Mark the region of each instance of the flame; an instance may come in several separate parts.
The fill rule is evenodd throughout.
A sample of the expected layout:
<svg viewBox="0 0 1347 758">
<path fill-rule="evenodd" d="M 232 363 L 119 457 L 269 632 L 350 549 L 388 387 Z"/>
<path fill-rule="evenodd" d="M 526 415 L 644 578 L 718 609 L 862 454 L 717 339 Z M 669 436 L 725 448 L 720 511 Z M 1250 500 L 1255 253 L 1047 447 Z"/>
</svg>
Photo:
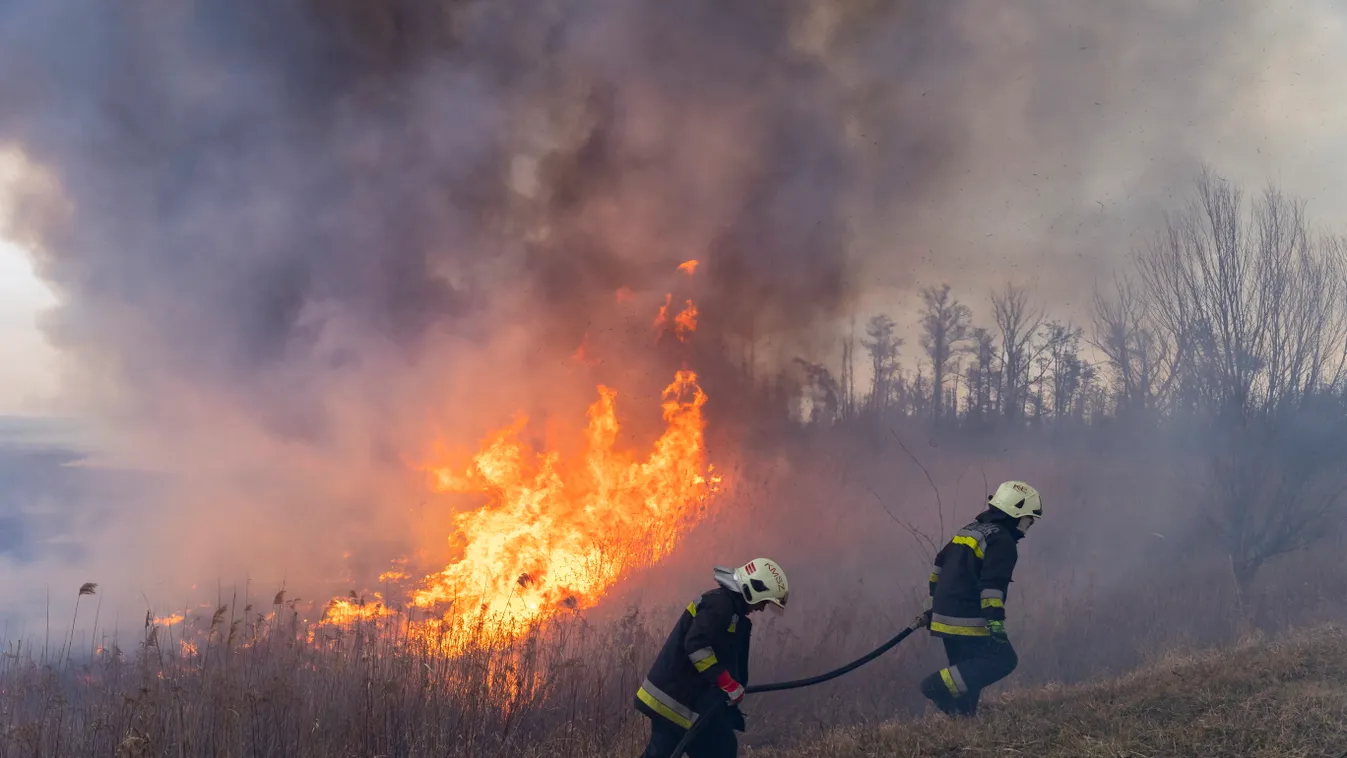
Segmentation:
<svg viewBox="0 0 1347 758">
<path fill-rule="evenodd" d="M 666 294 L 666 299 L 654 320 L 654 327 L 661 335 L 666 332 L 672 330 L 679 341 L 686 342 L 697 327 L 698 310 L 691 299 L 686 300 L 683 309 L 671 318 L 669 315 L 672 304 L 672 294 Z"/>
<path fill-rule="evenodd" d="M 665 304 L 661 305 L 657 314 L 654 320 L 654 329 L 659 330 L 667 326 L 669 319 L 668 313 L 672 304 L 672 294 L 666 294 Z"/>
<path fill-rule="evenodd" d="M 181 613 L 176 613 L 165 617 L 156 617 L 153 619 L 153 623 L 160 626 L 169 627 L 179 624 L 185 620 L 185 616 Z"/>
<path fill-rule="evenodd" d="M 599 384 L 597 400 L 589 407 L 581 451 L 568 457 L 556 450 L 536 451 L 520 438 L 530 421 L 524 416 L 485 437 L 478 452 L 466 461 L 440 460 L 422 467 L 435 492 L 476 494 L 485 498 L 483 506 L 455 515 L 450 539 L 456 557 L 441 571 L 397 588 L 408 601 L 406 611 L 392 609 L 377 592 L 371 604 L 355 593 L 328 602 L 318 624 L 343 627 L 362 622 L 393 629 L 405 618 L 405 638 L 450 654 L 497 637 L 509 642 L 555 614 L 592 608 L 625 573 L 660 561 L 705 514 L 705 504 L 722 482 L 706 458 L 702 409 L 707 400 L 694 372 L 683 368 L 663 390 L 661 404 L 665 428 L 647 455 L 618 448 L 617 391 Z M 673 295 L 669 293 L 655 320 L 655 327 L 685 341 L 697 328 L 698 313 L 692 299 L 671 319 Z M 380 575 L 379 582 L 401 585 L 408 575 L 397 567 Z M 587 333 L 572 358 L 589 365 Z M 678 267 L 691 276 L 698 263 L 694 259 Z M 619 303 L 631 298 L 630 289 L 617 289 Z"/>
<path fill-rule="evenodd" d="M 678 270 L 690 275 L 694 275 L 699 264 L 698 260 L 693 259 L 686 261 L 678 266 Z"/>
<path fill-rule="evenodd" d="M 697 324 L 697 310 L 692 300 L 688 300 L 684 309 L 674 318 L 676 334 L 681 341 L 685 341 L 690 334 L 696 330 Z"/>
<path fill-rule="evenodd" d="M 461 557 L 425 581 L 412 595 L 412 604 L 427 609 L 449 606 L 447 613 L 459 616 L 481 612 L 493 618 L 504 634 L 515 636 L 532 624 L 562 610 L 591 608 L 626 571 L 663 559 L 702 513 L 697 506 L 716 490 L 719 478 L 705 462 L 702 409 L 707 399 L 692 371 L 681 370 L 663 392 L 662 407 L 666 428 L 645 459 L 615 447 L 620 428 L 616 411 L 617 392 L 601 384 L 598 399 L 589 409 L 584 451 L 571 461 L 554 452 L 534 452 L 520 438 L 525 418 L 491 435 L 466 467 L 443 465 L 430 468 L 434 489 L 443 492 L 476 492 L 488 497 L 485 506 L 456 516 L 455 526 L 462 543 Z"/>
<path fill-rule="evenodd" d="M 361 621 L 373 621 L 393 614 L 393 610 L 385 606 L 381 593 L 373 593 L 374 603 L 368 603 L 362 598 L 353 597 L 348 599 L 340 598 L 331 600 L 323 612 L 320 623 L 327 625 L 348 626 Z"/>
</svg>

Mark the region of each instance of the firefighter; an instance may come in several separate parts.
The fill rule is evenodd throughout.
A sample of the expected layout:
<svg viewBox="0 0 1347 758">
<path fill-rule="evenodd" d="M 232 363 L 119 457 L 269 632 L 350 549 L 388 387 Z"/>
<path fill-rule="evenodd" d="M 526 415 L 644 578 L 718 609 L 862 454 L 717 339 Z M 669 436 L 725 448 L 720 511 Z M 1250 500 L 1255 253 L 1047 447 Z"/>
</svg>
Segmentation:
<svg viewBox="0 0 1347 758">
<path fill-rule="evenodd" d="M 982 689 L 1005 678 L 1017 667 L 1018 659 L 1005 631 L 1005 599 L 1017 560 L 1017 544 L 1042 513 L 1041 497 L 1034 488 L 1019 480 L 1002 483 L 988 501 L 989 508 L 963 529 L 937 554 L 929 581 L 930 603 L 923 617 L 932 635 L 942 639 L 949 665 L 923 680 L 920 691 L 944 713 L 955 716 L 974 716 Z"/>
<path fill-rule="evenodd" d="M 739 752 L 735 732 L 744 730 L 743 713 L 737 708 L 745 693 L 751 624 L 747 616 L 771 606 L 776 612 L 785 609 L 790 589 L 784 572 L 777 562 L 760 557 L 734 570 L 716 567 L 712 573 L 718 586 L 687 605 L 637 693 L 635 707 L 651 720 L 651 737 L 643 758 L 668 758 L 688 731 L 705 713 L 710 720 L 700 725 L 686 752 L 692 758 L 735 758 Z M 719 701 L 728 703 L 730 708 L 715 708 Z"/>
</svg>

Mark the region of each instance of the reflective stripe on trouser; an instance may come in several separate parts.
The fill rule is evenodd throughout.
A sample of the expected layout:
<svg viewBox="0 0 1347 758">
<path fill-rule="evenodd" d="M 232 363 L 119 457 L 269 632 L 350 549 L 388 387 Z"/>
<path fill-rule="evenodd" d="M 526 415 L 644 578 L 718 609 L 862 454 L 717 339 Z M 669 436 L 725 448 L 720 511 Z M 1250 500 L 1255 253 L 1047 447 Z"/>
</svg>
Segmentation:
<svg viewBox="0 0 1347 758">
<path fill-rule="evenodd" d="M 943 640 L 949 667 L 928 677 L 933 687 L 938 687 L 945 692 L 953 692 L 945 678 L 946 672 L 951 672 L 950 678 L 962 692 L 954 697 L 954 710 L 965 715 L 972 715 L 976 713 L 981 693 L 983 689 L 1004 679 L 1017 668 L 1018 658 L 1011 644 L 1007 642 L 997 642 L 988 638 L 968 637 L 951 637 Z M 957 672 L 957 681 L 952 672 Z"/>
<path fill-rule="evenodd" d="M 637 698 L 656 713 L 677 725 L 687 729 L 697 720 L 698 714 L 672 698 L 656 687 L 647 679 L 643 683 L 637 694 Z"/>
<path fill-rule="evenodd" d="M 712 720 L 703 726 L 687 747 L 687 757 L 692 758 L 734 758 L 738 755 L 737 738 L 723 710 L 719 717 L 709 716 Z M 641 758 L 669 758 L 678 744 L 686 734 L 686 730 L 662 719 L 651 719 L 651 738 Z"/>
<path fill-rule="evenodd" d="M 957 664 L 941 670 L 939 673 L 946 687 L 952 696 L 957 697 L 968 693 L 969 689 L 958 669 Z"/>
<path fill-rule="evenodd" d="M 929 627 L 931 632 L 962 636 L 990 636 L 986 624 L 986 619 L 982 617 L 954 617 L 933 613 Z"/>
</svg>

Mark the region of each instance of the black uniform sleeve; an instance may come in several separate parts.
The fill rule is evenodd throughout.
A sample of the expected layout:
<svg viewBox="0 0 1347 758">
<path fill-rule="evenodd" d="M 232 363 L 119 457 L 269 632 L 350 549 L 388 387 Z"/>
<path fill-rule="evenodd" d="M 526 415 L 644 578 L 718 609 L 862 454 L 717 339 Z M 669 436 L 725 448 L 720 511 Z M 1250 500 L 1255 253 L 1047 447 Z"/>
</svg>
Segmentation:
<svg viewBox="0 0 1347 758">
<path fill-rule="evenodd" d="M 1004 604 L 1007 592 L 1017 561 L 1017 547 L 1013 539 L 1003 532 L 991 536 L 987 543 L 979 581 L 981 593 L 981 607 L 984 617 L 989 621 L 1004 621 L 1005 616 Z"/>
<path fill-rule="evenodd" d="M 735 611 L 728 603 L 718 602 L 714 595 L 705 595 L 696 604 L 697 612 L 684 639 L 684 651 L 695 668 L 706 681 L 714 684 L 719 677 L 729 669 L 718 659 L 715 647 L 727 630 Z"/>
<path fill-rule="evenodd" d="M 740 645 L 738 658 L 739 664 L 739 675 L 738 680 L 742 685 L 747 686 L 749 682 L 749 672 L 748 668 L 749 658 L 749 651 L 751 635 L 751 623 L 744 629 Z M 740 623 L 746 623 L 747 619 L 741 619 Z"/>
<path fill-rule="evenodd" d="M 934 564 L 929 577 L 929 597 L 934 598 L 942 569 L 944 564 L 947 545 L 938 552 L 934 560 Z"/>
</svg>

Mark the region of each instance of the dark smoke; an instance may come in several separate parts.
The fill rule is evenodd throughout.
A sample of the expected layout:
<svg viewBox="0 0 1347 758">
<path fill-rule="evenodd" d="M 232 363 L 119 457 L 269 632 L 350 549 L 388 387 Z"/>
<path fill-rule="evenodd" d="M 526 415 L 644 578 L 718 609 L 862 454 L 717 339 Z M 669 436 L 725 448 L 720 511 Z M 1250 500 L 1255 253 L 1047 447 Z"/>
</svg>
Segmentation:
<svg viewBox="0 0 1347 758">
<path fill-rule="evenodd" d="M 256 384 L 314 356 L 336 312 L 403 350 L 415 350 L 435 326 L 459 329 L 507 290 L 533 293 L 551 311 L 575 322 L 620 286 L 653 288 L 683 258 L 708 258 L 708 308 L 729 329 L 756 318 L 760 334 L 799 332 L 840 313 L 860 286 L 852 239 L 871 231 L 857 223 L 856 209 L 876 209 L 899 231 L 884 267 L 916 257 L 924 209 L 955 195 L 988 193 L 984 178 L 1025 163 L 1051 153 L 1060 170 L 1042 178 L 1060 199 L 1077 195 L 1131 118 L 1149 123 L 1148 145 L 1193 161 L 1197 148 L 1185 136 L 1203 103 L 1240 85 L 1222 63 L 1221 46 L 1239 31 L 1240 5 L 1058 3 L 1018 11 L 987 3 L 858 3 L 839 9 L 807 2 L 530 4 L 473 2 L 345 4 L 136 3 L 118 8 L 68 1 L 12 4 L 5 14 L 3 135 L 57 174 L 76 216 L 47 235 L 45 272 L 71 296 L 61 336 L 74 349 L 115 355 L 118 370 L 139 384 L 163 376 Z M 1043 146 L 974 167 L 978 132 L 1012 132 Z M 1019 91 L 1017 121 L 986 121 L 1007 91 Z M 510 181 L 519 164 L 537 161 L 537 185 L 522 196 Z M 1174 170 L 1154 150 L 1145 174 Z M 356 357 L 340 353 L 321 362 L 330 369 Z"/>
<path fill-rule="evenodd" d="M 706 343 L 734 350 L 758 340 L 771 361 L 829 349 L 837 325 L 869 293 L 934 273 L 980 289 L 1013 274 L 1059 286 L 1088 279 L 1158 199 L 1128 193 L 1184 181 L 1203 153 L 1198 137 L 1225 114 L 1213 105 L 1239 87 L 1257 64 L 1230 45 L 1247 29 L 1253 4 L 1057 1 L 1014 6 L 997 3 L 604 0 L 600 2 L 312 2 L 13 0 L 0 6 L 0 137 L 53 175 L 61 191 L 16 230 L 41 252 L 41 272 L 63 296 L 51 336 L 85 371 L 70 391 L 88 411 L 119 422 L 139 454 L 188 479 L 172 524 L 231 522 L 219 542 L 302 528 L 353 540 L 400 539 L 398 525 L 376 526 L 391 500 L 416 497 L 389 484 L 435 418 L 470 437 L 515 408 L 543 405 L 535 379 L 567 375 L 566 359 L 588 333 L 642 331 L 621 320 L 613 293 L 626 286 L 643 298 L 633 323 L 644 328 L 685 259 L 704 261 L 695 283 Z M 304 540 L 273 533 L 271 548 Z M 317 560 L 336 545 L 305 546 Z"/>
</svg>

